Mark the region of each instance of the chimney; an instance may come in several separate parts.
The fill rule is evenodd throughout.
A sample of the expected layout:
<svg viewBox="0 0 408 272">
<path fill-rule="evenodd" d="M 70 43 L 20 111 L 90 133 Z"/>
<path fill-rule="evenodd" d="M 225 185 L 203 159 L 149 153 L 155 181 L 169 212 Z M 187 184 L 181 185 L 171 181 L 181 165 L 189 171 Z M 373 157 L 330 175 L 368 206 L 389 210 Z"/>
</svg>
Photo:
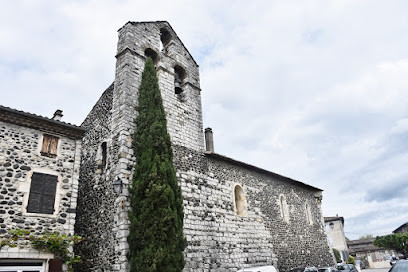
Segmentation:
<svg viewBox="0 0 408 272">
<path fill-rule="evenodd" d="M 62 112 L 62 110 L 57 109 L 54 114 L 52 118 L 53 120 L 60 121 L 63 115 Z"/>
<path fill-rule="evenodd" d="M 214 151 L 213 133 L 211 128 L 206 128 L 205 131 L 205 138 L 206 148 L 206 152 L 211 153 L 215 152 Z"/>
</svg>

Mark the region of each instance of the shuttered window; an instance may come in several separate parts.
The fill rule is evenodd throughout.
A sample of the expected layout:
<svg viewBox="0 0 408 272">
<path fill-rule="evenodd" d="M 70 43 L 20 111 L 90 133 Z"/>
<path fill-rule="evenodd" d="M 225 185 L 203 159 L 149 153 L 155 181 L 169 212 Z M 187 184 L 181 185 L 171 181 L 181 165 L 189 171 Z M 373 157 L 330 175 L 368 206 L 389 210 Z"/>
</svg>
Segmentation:
<svg viewBox="0 0 408 272">
<path fill-rule="evenodd" d="M 43 137 L 43 142 L 41 152 L 42 155 L 45 156 L 49 157 L 54 158 L 57 156 L 57 150 L 58 142 L 59 138 L 58 137 L 46 134 L 44 134 Z"/>
<path fill-rule="evenodd" d="M 54 207 L 56 191 L 57 181 L 58 177 L 54 175 L 39 173 L 34 172 L 32 176 L 31 181 L 30 191 L 27 209 L 27 213 L 33 213 L 54 214 Z"/>
</svg>

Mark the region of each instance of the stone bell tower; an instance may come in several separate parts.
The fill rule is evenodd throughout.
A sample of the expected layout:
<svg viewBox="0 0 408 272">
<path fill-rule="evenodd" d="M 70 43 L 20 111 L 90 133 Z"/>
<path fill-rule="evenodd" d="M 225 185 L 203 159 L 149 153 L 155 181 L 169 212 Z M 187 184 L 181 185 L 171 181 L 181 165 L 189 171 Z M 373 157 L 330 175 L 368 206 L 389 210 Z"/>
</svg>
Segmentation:
<svg viewBox="0 0 408 272">
<path fill-rule="evenodd" d="M 128 22 L 119 31 L 119 38 L 116 57 L 117 58 L 114 87 L 112 95 L 112 101 L 110 130 L 111 148 L 110 152 L 111 164 L 110 176 L 112 180 L 120 179 L 123 183 L 123 190 L 120 195 L 115 197 L 116 214 L 114 218 L 113 229 L 116 242 L 115 251 L 121 253 L 117 261 L 119 271 L 127 271 L 127 260 L 125 256 L 128 248 L 127 239 L 129 225 L 127 214 L 129 209 L 127 185 L 131 182 L 131 171 L 135 163 L 132 146 L 132 138 L 135 128 L 134 120 L 137 115 L 138 95 L 142 74 L 147 57 L 151 57 L 154 61 L 167 118 L 167 125 L 173 146 L 180 146 L 198 152 L 204 152 L 204 137 L 202 125 L 202 114 L 198 66 L 188 51 L 167 22 Z"/>
<path fill-rule="evenodd" d="M 112 110 L 112 132 L 118 133 L 119 137 L 128 136 L 133 132 L 132 126 L 136 115 L 135 107 L 137 104 L 138 90 L 141 80 L 141 76 L 146 58 L 151 57 L 155 63 L 165 110 L 167 114 L 168 129 L 173 145 L 180 145 L 198 151 L 204 151 L 202 120 L 202 115 L 198 65 L 168 23 L 162 22 L 128 22 L 119 31 L 119 38 L 116 58 L 117 58 L 115 81 Z"/>
</svg>

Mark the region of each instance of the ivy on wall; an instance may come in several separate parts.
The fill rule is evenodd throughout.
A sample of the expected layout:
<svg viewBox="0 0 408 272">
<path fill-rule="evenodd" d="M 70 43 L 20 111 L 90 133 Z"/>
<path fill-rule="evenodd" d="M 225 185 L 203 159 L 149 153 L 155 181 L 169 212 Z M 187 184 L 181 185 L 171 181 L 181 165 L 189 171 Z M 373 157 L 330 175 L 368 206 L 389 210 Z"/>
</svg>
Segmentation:
<svg viewBox="0 0 408 272">
<path fill-rule="evenodd" d="M 80 262 L 81 258 L 78 254 L 75 256 L 73 252 L 70 251 L 70 247 L 78 243 L 82 240 L 81 236 L 62 234 L 58 232 L 46 233 L 39 235 L 35 235 L 30 232 L 30 230 L 22 229 L 9 229 L 9 234 L 1 237 L 0 244 L 0 249 L 5 246 L 12 247 L 17 247 L 31 246 L 36 249 L 40 251 L 47 251 L 53 253 L 55 257 L 60 259 L 67 265 L 69 270 L 72 271 L 72 264 Z"/>
</svg>

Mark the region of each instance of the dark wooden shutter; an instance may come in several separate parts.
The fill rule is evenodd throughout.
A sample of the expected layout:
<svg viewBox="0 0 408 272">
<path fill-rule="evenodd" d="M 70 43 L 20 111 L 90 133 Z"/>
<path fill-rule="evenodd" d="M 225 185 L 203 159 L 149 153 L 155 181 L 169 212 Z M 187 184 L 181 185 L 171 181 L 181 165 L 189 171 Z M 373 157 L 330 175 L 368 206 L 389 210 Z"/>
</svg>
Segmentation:
<svg viewBox="0 0 408 272">
<path fill-rule="evenodd" d="M 44 187 L 43 194 L 42 211 L 40 212 L 47 214 L 53 214 L 54 210 L 55 197 L 56 191 L 57 180 L 57 176 L 49 175 L 44 174 Z"/>
<path fill-rule="evenodd" d="M 57 176 L 48 174 L 38 173 L 34 172 L 32 176 L 31 181 L 30 191 L 27 209 L 27 212 L 32 213 L 38 213 L 53 214 L 54 210 L 57 180 Z"/>
<path fill-rule="evenodd" d="M 40 213 L 42 205 L 42 199 L 43 183 L 42 174 L 38 173 L 33 173 L 31 180 L 30 191 L 27 209 L 27 212 L 32 213 Z"/>
<path fill-rule="evenodd" d="M 59 259 L 53 259 L 49 260 L 49 270 L 47 271 L 52 272 L 62 272 L 62 261 Z"/>
</svg>

